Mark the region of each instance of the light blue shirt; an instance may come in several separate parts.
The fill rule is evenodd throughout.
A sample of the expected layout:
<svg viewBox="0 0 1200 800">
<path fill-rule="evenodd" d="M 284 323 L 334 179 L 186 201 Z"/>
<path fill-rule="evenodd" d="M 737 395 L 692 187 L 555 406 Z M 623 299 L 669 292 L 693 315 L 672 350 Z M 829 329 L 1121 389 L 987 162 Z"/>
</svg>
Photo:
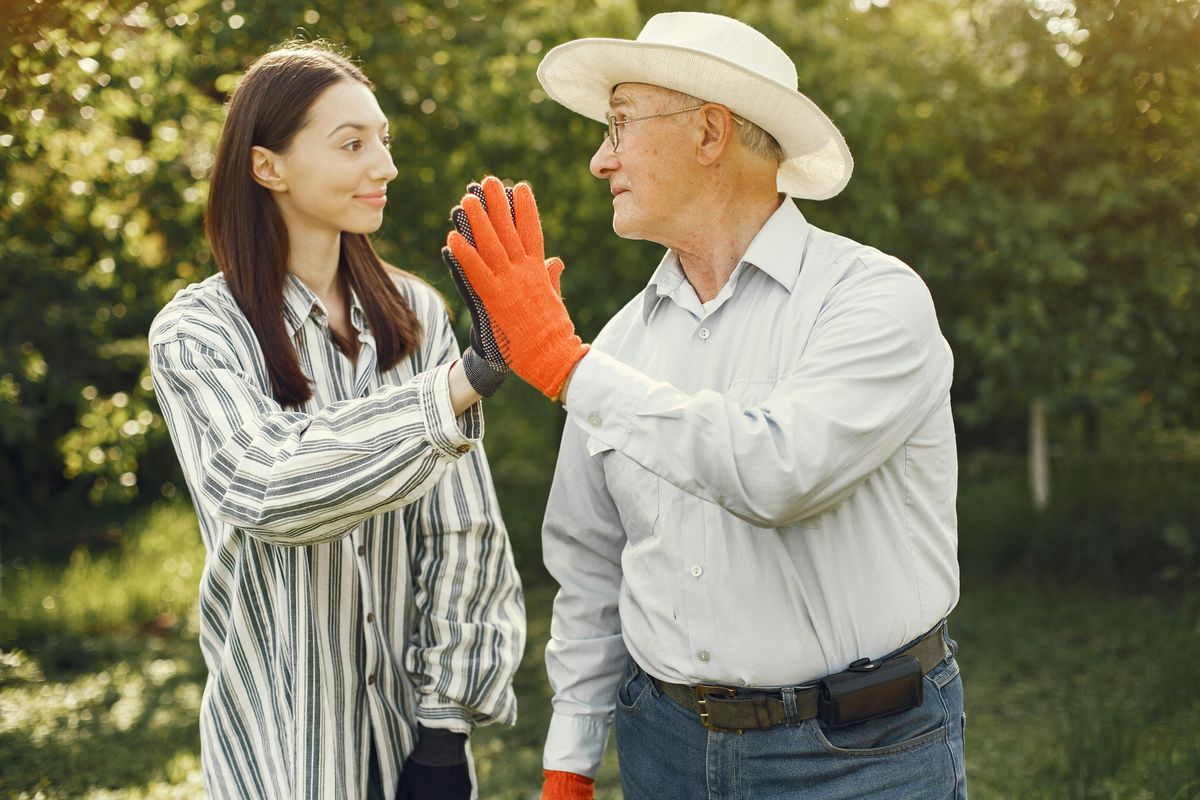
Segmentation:
<svg viewBox="0 0 1200 800">
<path fill-rule="evenodd" d="M 602 758 L 619 678 L 627 652 L 649 673 L 666 681 L 766 687 L 803 684 L 840 670 L 859 657 L 881 657 L 934 626 L 953 609 L 959 596 L 956 515 L 957 459 L 950 403 L 953 357 L 940 331 L 930 293 L 916 273 L 893 257 L 810 225 L 789 199 L 762 227 L 723 289 L 704 306 L 668 250 L 646 288 L 610 321 L 574 372 L 568 391 L 568 416 L 543 531 L 545 563 L 560 585 L 546 657 L 554 707 L 544 767 L 594 776 Z"/>
</svg>

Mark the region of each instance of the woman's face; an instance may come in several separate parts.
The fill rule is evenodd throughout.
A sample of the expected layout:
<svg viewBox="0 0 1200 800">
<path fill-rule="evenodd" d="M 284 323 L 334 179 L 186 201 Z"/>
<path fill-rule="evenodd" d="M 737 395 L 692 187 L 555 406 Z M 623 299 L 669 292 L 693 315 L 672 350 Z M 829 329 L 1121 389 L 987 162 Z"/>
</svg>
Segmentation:
<svg viewBox="0 0 1200 800">
<path fill-rule="evenodd" d="M 371 233 L 379 228 L 386 203 L 386 185 L 398 175 L 389 150 L 388 123 L 370 89 L 358 81 L 344 80 L 327 87 L 309 109 L 307 124 L 296 134 L 287 153 L 272 154 L 279 181 L 271 186 L 291 235 L 324 232 Z"/>
</svg>

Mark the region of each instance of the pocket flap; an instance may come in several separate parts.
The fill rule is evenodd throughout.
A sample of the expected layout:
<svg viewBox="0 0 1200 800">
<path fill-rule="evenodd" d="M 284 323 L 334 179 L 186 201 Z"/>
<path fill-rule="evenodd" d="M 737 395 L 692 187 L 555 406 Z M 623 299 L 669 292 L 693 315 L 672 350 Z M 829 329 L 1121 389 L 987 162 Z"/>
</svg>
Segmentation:
<svg viewBox="0 0 1200 800">
<path fill-rule="evenodd" d="M 600 440 L 594 436 L 589 436 L 586 441 L 586 448 L 589 456 L 592 456 L 609 451 L 614 450 L 614 447 Z"/>
</svg>

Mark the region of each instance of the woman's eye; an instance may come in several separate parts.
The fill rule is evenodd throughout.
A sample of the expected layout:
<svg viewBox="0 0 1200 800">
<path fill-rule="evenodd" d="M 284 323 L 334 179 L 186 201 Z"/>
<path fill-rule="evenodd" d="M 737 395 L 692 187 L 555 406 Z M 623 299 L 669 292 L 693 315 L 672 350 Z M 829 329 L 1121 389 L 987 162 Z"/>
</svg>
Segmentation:
<svg viewBox="0 0 1200 800">
<path fill-rule="evenodd" d="M 393 137 L 389 134 L 385 134 L 382 138 L 382 142 L 385 148 L 390 148 L 393 141 Z"/>
<path fill-rule="evenodd" d="M 343 145 L 342 149 L 355 152 L 362 149 L 362 144 L 361 140 L 356 139 L 350 141 Z"/>
</svg>

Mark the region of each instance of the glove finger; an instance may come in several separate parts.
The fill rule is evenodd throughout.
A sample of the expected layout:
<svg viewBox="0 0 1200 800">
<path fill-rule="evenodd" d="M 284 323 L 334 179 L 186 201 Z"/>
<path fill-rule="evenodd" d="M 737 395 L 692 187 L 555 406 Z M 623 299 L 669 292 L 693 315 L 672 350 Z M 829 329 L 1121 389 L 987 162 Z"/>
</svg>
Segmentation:
<svg viewBox="0 0 1200 800">
<path fill-rule="evenodd" d="M 467 185 L 467 192 L 474 195 L 479 198 L 485 209 L 487 208 L 487 203 L 485 194 L 482 185 L 477 182 L 473 182 Z"/>
<path fill-rule="evenodd" d="M 462 206 L 468 218 L 474 239 L 474 248 L 479 256 L 488 262 L 492 271 L 502 273 L 507 271 L 513 259 L 509 254 L 497 235 L 490 218 L 477 197 L 469 194 L 462 199 Z M 456 250 L 454 255 L 463 261 Z"/>
<path fill-rule="evenodd" d="M 475 319 L 477 310 L 485 318 L 481 321 L 486 321 L 486 313 L 478 296 L 468 281 L 461 265 L 449 247 L 442 247 L 441 252 L 442 258 L 462 298 Z"/>
<path fill-rule="evenodd" d="M 514 225 L 516 222 L 516 216 L 515 209 L 513 206 L 513 193 L 514 191 L 512 187 L 505 187 L 506 197 L 510 208 L 510 212 L 513 217 Z"/>
<path fill-rule="evenodd" d="M 456 206 L 451 210 L 450 217 L 451 221 L 455 229 L 461 234 L 474 246 L 475 240 L 473 232 L 471 228 L 469 220 L 465 212 L 461 206 Z"/>
<path fill-rule="evenodd" d="M 452 209 L 450 213 L 450 219 L 457 230 L 473 245 L 475 244 L 474 236 L 471 230 L 469 221 L 460 204 Z M 471 182 L 466 188 L 467 193 L 472 194 L 479 198 L 485 210 L 487 206 L 482 187 L 478 182 Z"/>
<path fill-rule="evenodd" d="M 559 257 L 552 257 L 545 262 L 548 275 L 552 286 L 558 296 L 562 298 L 561 285 L 561 275 L 565 268 L 564 264 Z"/>
<path fill-rule="evenodd" d="M 484 192 L 488 199 L 488 217 L 499 239 L 512 261 L 521 261 L 526 253 L 516 229 L 512 213 L 505 213 L 505 209 L 509 207 L 507 196 L 502 183 L 492 175 L 483 180 Z"/>
<path fill-rule="evenodd" d="M 464 300 L 468 302 L 475 298 L 475 293 L 468 283 L 460 283 L 459 281 L 464 278 L 461 265 L 448 246 L 444 246 L 441 250 L 441 257 L 448 271 L 454 279 Z"/>
<path fill-rule="evenodd" d="M 489 297 L 493 298 L 497 296 L 499 285 L 498 278 L 483 256 L 472 247 L 462 235 L 455 231 L 448 234 L 447 245 L 461 267 L 466 279 L 476 294 L 483 300 L 486 308 Z"/>
<path fill-rule="evenodd" d="M 493 332 L 491 320 L 482 301 L 469 282 L 461 265 L 448 247 L 443 247 L 441 251 L 442 257 L 463 300 L 472 319 L 471 344 L 479 355 L 490 363 L 502 360 Z"/>
<path fill-rule="evenodd" d="M 526 253 L 538 255 L 539 259 L 544 259 L 544 241 L 535 199 L 531 187 L 526 183 L 522 182 L 515 187 L 513 195 L 513 210 L 517 231 Z"/>
</svg>

